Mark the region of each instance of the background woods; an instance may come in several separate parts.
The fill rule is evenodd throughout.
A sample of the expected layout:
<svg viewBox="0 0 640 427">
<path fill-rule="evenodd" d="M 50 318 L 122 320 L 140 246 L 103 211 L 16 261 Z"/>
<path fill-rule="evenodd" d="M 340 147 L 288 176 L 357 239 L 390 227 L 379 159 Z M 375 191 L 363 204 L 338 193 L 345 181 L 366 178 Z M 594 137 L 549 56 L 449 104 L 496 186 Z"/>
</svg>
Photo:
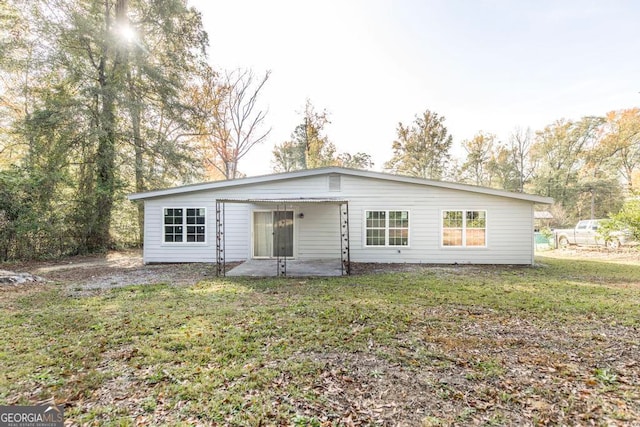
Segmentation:
<svg viewBox="0 0 640 427">
<path fill-rule="evenodd" d="M 191 106 L 182 103 L 187 82 L 195 80 L 207 45 L 207 35 L 202 29 L 200 15 L 182 0 L 157 2 L 141 0 L 69 1 L 42 0 L 30 2 L 11 1 L 2 5 L 2 19 L 13 25 L 2 25 L 2 56 L 0 60 L 3 135 L 0 144 L 2 189 L 0 243 L 3 258 L 51 256 L 104 250 L 114 244 L 138 241 L 136 220 L 141 221 L 141 213 L 130 212 L 135 208 L 123 202 L 123 194 L 169 184 L 178 176 L 183 180 L 197 174 L 188 148 L 196 119 Z"/>
<path fill-rule="evenodd" d="M 393 158 L 384 165 L 388 171 L 414 176 L 436 179 L 444 179 L 513 191 L 524 191 L 554 197 L 555 203 L 551 208 L 555 217 L 552 225 L 571 225 L 582 218 L 605 218 L 618 212 L 626 201 L 638 195 L 640 181 L 640 109 L 634 108 L 607 113 L 604 117 L 584 117 L 577 121 L 561 119 L 536 132 L 515 128 L 507 142 L 501 141 L 494 135 L 479 131 L 472 139 L 462 141 L 459 159 L 452 156 L 453 142 L 444 124 L 444 118 L 428 110 L 409 127 L 400 123 L 397 129 L 398 139 L 392 143 Z"/>
<path fill-rule="evenodd" d="M 342 151 L 350 141 L 335 141 L 330 137 L 331 113 L 306 101 L 288 140 L 271 141 L 269 112 L 260 99 L 272 72 L 257 73 L 250 69 L 219 70 L 207 61 L 208 38 L 200 13 L 183 0 L 38 0 L 28 1 L 8 0 L 0 4 L 0 259 L 39 258 L 100 251 L 117 246 L 142 244 L 143 207 L 125 201 L 126 194 L 208 179 L 234 179 L 252 171 L 242 160 L 257 144 L 272 143 L 272 170 L 279 172 L 334 165 L 365 169 L 374 167 L 372 156 L 365 152 Z M 411 122 L 398 122 L 394 141 L 388 141 L 389 160 L 380 165 L 389 172 L 541 194 L 555 198 L 553 225 L 568 225 L 582 218 L 610 216 L 620 211 L 625 219 L 634 213 L 633 199 L 640 189 L 640 109 L 630 108 L 575 120 L 559 119 L 538 130 L 515 128 L 506 140 L 480 129 L 471 139 L 457 140 L 447 129 L 445 117 L 429 109 L 414 116 Z"/>
</svg>

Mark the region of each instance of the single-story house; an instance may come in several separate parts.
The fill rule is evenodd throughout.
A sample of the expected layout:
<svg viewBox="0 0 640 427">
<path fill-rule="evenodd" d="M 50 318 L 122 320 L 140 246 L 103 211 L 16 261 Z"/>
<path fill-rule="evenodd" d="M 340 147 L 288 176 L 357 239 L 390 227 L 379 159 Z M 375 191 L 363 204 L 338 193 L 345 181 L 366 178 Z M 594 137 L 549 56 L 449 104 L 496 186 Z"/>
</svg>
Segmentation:
<svg viewBox="0 0 640 427">
<path fill-rule="evenodd" d="M 461 264 L 532 264 L 534 260 L 534 204 L 552 204 L 551 198 L 469 185 L 337 167 L 327 167 L 261 176 L 211 182 L 132 194 L 128 199 L 144 202 L 144 263 L 185 262 L 217 262 L 219 266 L 226 262 L 265 258 L 306 260 L 331 258 L 340 260 L 349 272 L 350 262 Z"/>
</svg>

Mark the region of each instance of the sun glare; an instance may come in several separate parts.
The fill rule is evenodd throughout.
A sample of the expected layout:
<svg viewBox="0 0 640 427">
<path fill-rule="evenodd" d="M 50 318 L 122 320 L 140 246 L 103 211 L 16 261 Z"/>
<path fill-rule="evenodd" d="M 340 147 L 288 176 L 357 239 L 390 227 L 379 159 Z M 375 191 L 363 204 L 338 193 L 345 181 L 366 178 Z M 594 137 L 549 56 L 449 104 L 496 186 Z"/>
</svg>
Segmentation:
<svg viewBox="0 0 640 427">
<path fill-rule="evenodd" d="M 121 38 L 125 41 L 131 43 L 136 41 L 137 37 L 137 36 L 136 32 L 134 28 L 128 25 L 123 25 L 118 27 L 118 32 Z"/>
</svg>

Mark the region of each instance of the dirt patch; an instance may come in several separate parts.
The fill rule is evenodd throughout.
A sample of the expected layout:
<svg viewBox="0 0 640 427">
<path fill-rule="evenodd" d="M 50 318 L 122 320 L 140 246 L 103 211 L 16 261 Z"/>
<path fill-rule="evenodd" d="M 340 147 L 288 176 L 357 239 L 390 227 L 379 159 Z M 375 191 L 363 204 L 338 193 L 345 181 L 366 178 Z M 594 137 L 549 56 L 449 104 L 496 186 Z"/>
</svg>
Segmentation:
<svg viewBox="0 0 640 427">
<path fill-rule="evenodd" d="M 67 285 L 74 296 L 99 292 L 108 289 L 130 285 L 143 284 L 169 283 L 176 285 L 191 285 L 216 275 L 215 263 L 154 264 L 144 265 L 141 250 L 130 250 L 128 251 L 116 251 L 101 255 L 81 256 L 71 257 L 55 261 L 25 262 L 9 264 L 0 264 L 0 268 L 20 272 L 25 276 L 33 275 L 42 281 Z M 403 263 L 352 263 L 352 275 L 375 274 L 394 272 L 415 272 L 428 271 L 434 274 L 454 274 L 460 270 L 479 272 L 492 266 L 452 265 L 434 265 Z M 240 263 L 226 263 L 227 271 Z M 22 281 L 27 285 L 35 281 Z"/>
<path fill-rule="evenodd" d="M 0 264 L 0 268 L 5 268 L 20 272 L 25 272 L 39 276 L 50 282 L 59 283 L 68 286 L 71 293 L 76 295 L 90 294 L 117 287 L 138 284 L 170 283 L 176 285 L 190 285 L 207 278 L 215 275 L 215 265 L 207 263 L 170 264 L 144 265 L 141 251 L 120 251 L 99 255 L 70 257 L 60 261 L 28 262 L 4 265 Z"/>
<path fill-rule="evenodd" d="M 450 264 L 429 264 L 407 263 L 361 263 L 351 262 L 351 274 L 355 276 L 369 274 L 400 273 L 427 273 L 439 276 L 445 276 L 463 273 L 468 274 L 479 274 L 497 269 L 503 268 L 506 266 L 494 265 Z"/>
<path fill-rule="evenodd" d="M 170 283 L 176 285 L 190 285 L 216 275 L 215 263 L 193 263 L 144 265 L 140 249 L 128 251 L 116 251 L 101 255 L 81 256 L 71 257 L 55 261 L 28 262 L 0 264 L 0 270 L 10 270 L 14 277 L 27 278 L 13 281 L 11 288 L 23 286 L 32 286 L 48 282 L 66 284 L 73 295 L 91 294 L 112 288 L 136 284 Z M 396 272 L 427 272 L 438 275 L 459 274 L 460 270 L 480 274 L 497 266 L 403 264 L 393 263 L 352 263 L 352 275 L 356 275 Z M 618 251 L 613 251 L 583 248 L 566 249 L 541 252 L 541 256 L 555 258 L 597 260 L 640 265 L 640 252 L 634 248 L 625 248 Z M 227 263 L 227 271 L 239 263 Z"/>
<path fill-rule="evenodd" d="M 625 247 L 618 250 L 609 250 L 605 248 L 589 247 L 571 247 L 569 248 L 538 252 L 535 254 L 545 257 L 564 259 L 586 260 L 595 261 L 602 261 L 636 265 L 640 265 L 640 252 L 637 247 Z"/>
</svg>

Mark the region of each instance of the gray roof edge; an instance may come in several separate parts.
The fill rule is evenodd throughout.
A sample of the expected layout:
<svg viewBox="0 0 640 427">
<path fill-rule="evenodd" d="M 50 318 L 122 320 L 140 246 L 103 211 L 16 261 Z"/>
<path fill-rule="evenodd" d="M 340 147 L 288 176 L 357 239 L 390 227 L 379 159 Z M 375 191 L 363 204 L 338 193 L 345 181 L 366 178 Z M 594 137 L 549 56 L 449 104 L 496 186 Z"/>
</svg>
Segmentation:
<svg viewBox="0 0 640 427">
<path fill-rule="evenodd" d="M 234 179 L 187 185 L 160 190 L 156 190 L 128 195 L 128 200 L 142 200 L 179 194 L 248 185 L 266 182 L 274 182 L 284 180 L 331 174 L 335 173 L 340 174 L 416 184 L 471 192 L 528 201 L 541 204 L 553 204 L 553 198 L 523 193 L 513 192 L 471 185 L 406 176 L 381 172 L 353 169 L 333 166 L 320 168 Z"/>
<path fill-rule="evenodd" d="M 129 200 L 143 200 L 145 199 L 192 192 L 212 190 L 222 188 L 231 188 L 231 187 L 248 185 L 265 182 L 271 182 L 321 174 L 326 173 L 328 169 L 333 169 L 333 167 L 325 168 L 310 169 L 298 171 L 270 174 L 227 180 L 212 181 L 203 183 L 185 185 L 159 190 L 153 190 L 145 192 L 131 194 L 127 196 Z"/>
<path fill-rule="evenodd" d="M 351 172 L 360 172 L 351 174 L 378 179 L 387 180 L 432 186 L 441 188 L 445 188 L 497 196 L 524 200 L 542 204 L 551 204 L 554 202 L 553 198 L 526 193 L 514 192 L 510 191 L 453 182 L 432 180 L 424 178 L 415 177 L 379 172 L 339 168 Z"/>
</svg>

